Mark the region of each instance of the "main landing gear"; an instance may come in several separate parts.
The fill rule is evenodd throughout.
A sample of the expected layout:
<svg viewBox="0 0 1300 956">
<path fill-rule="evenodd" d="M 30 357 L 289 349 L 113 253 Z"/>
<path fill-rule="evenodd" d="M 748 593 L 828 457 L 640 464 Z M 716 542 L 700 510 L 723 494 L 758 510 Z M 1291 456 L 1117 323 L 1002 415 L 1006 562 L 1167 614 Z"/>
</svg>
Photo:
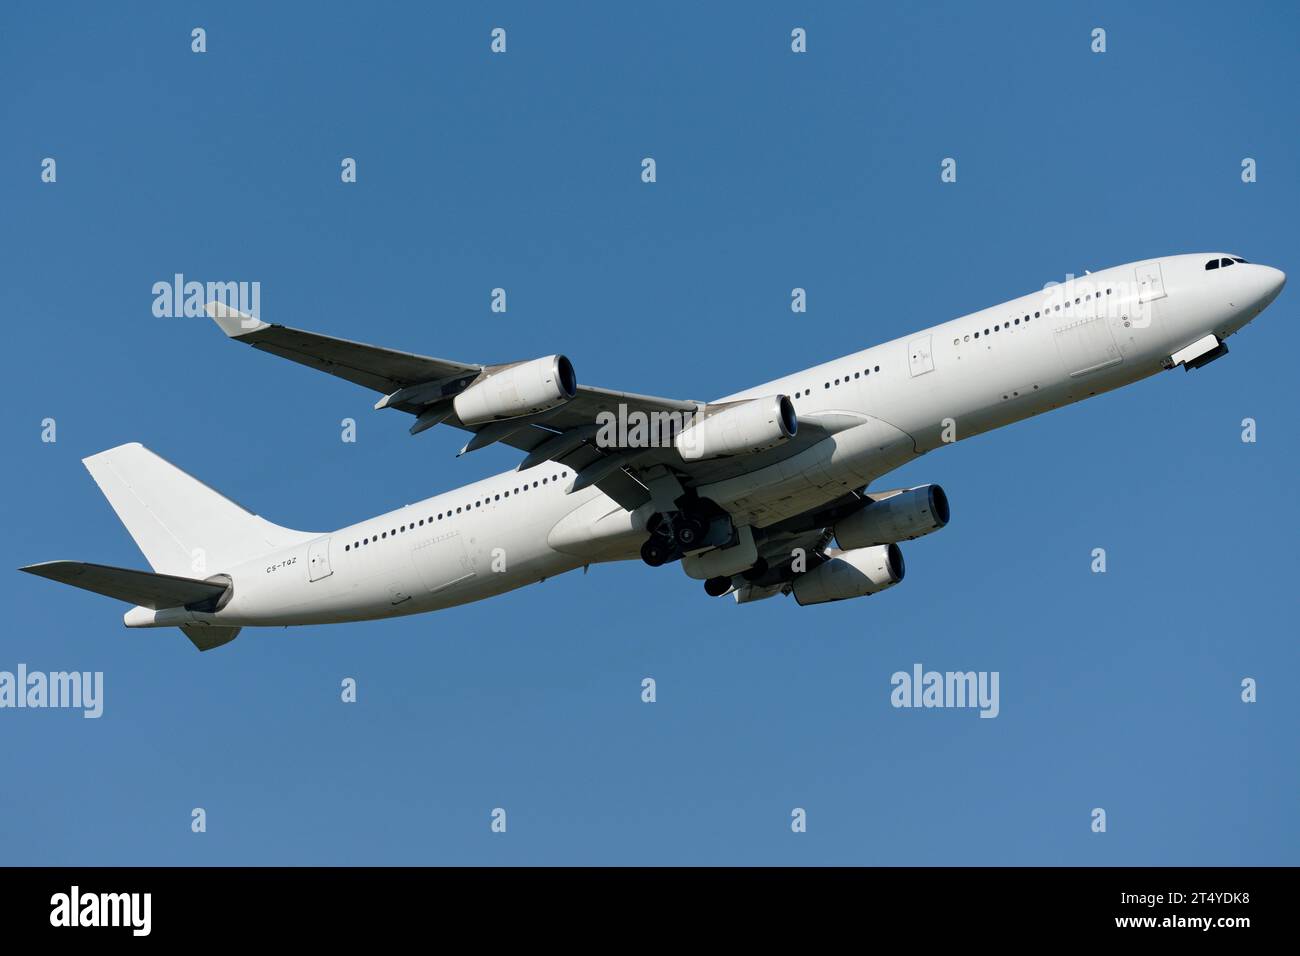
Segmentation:
<svg viewBox="0 0 1300 956">
<path fill-rule="evenodd" d="M 688 552 L 707 545 L 710 531 L 710 523 L 706 518 L 681 512 L 674 512 L 667 514 L 655 514 L 646 525 L 651 537 L 641 547 L 641 556 L 647 565 L 656 567 L 680 558 Z"/>
<path fill-rule="evenodd" d="M 652 567 L 658 567 L 668 562 L 673 557 L 671 548 L 654 535 L 642 545 L 640 552 L 643 562 Z"/>
</svg>

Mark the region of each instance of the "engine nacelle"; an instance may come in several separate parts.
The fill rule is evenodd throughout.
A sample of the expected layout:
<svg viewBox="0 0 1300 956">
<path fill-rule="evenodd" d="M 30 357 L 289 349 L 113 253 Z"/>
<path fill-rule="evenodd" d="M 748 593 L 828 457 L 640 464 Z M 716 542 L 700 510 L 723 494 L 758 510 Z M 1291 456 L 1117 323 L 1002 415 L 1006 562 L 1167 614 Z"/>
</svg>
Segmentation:
<svg viewBox="0 0 1300 956">
<path fill-rule="evenodd" d="M 798 427 L 797 416 L 789 396 L 777 395 L 742 402 L 724 409 L 684 429 L 676 436 L 675 447 L 685 461 L 695 461 L 734 455 L 755 453 L 781 444 L 795 435 Z"/>
<path fill-rule="evenodd" d="M 904 578 L 905 567 L 901 551 L 895 543 L 885 545 L 842 551 L 817 567 L 795 577 L 792 587 L 792 592 L 798 604 L 804 606 L 871 595 L 897 584 Z"/>
<path fill-rule="evenodd" d="M 929 484 L 897 492 L 888 496 L 868 501 L 861 508 L 835 524 L 834 529 L 837 543 L 841 548 L 855 549 L 913 539 L 940 529 L 948 523 L 950 515 L 947 497 L 939 485 Z"/>
<path fill-rule="evenodd" d="M 501 368 L 489 373 L 487 377 L 471 385 L 454 397 L 453 406 L 460 421 L 468 426 L 543 412 L 563 404 L 576 396 L 576 376 L 571 362 L 564 355 L 553 355 Z"/>
</svg>

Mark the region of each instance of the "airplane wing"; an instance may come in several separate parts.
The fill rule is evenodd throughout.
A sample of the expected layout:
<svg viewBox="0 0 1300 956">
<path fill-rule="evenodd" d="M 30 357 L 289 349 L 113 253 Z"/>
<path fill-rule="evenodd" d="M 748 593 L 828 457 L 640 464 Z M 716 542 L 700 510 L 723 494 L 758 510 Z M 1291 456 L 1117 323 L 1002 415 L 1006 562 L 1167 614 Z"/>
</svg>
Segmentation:
<svg viewBox="0 0 1300 956">
<path fill-rule="evenodd" d="M 594 484 L 630 512 L 652 498 L 650 486 L 655 477 L 669 473 L 685 489 L 718 481 L 786 459 L 839 430 L 859 423 L 836 414 L 802 419 L 789 439 L 774 446 L 687 462 L 675 447 L 597 447 L 598 422 L 603 413 L 626 417 L 638 413 L 645 417 L 709 415 L 724 405 L 653 396 L 576 384 L 560 403 L 506 416 L 468 418 L 458 412 L 457 396 L 492 380 L 494 376 L 551 361 L 569 363 L 563 356 L 497 365 L 462 362 L 408 353 L 263 322 L 215 301 L 207 305 L 208 313 L 228 337 L 258 349 L 331 374 L 383 394 L 375 409 L 394 408 L 416 417 L 409 430 L 413 434 L 443 423 L 474 433 L 459 454 L 500 442 L 524 452 L 520 470 L 548 461 L 557 461 L 575 471 L 574 491 Z"/>
<path fill-rule="evenodd" d="M 264 323 L 217 303 L 209 303 L 207 311 L 226 335 L 255 348 L 328 373 L 387 395 L 405 387 L 432 381 L 477 377 L 485 366 L 457 362 L 393 350 L 296 329 Z"/>
<path fill-rule="evenodd" d="M 208 313 L 228 337 L 269 353 L 326 372 L 383 394 L 375 408 L 394 408 L 417 416 L 410 429 L 413 435 L 441 422 L 475 433 L 461 454 L 499 441 L 528 453 L 520 469 L 554 459 L 580 474 L 590 466 L 608 460 L 586 484 L 595 484 L 630 511 L 649 499 L 649 492 L 624 466 L 623 460 L 603 452 L 594 445 L 597 416 L 603 411 L 631 410 L 646 413 L 695 414 L 703 403 L 644 395 L 580 385 L 570 401 L 544 414 L 476 424 L 463 423 L 452 406 L 452 397 L 499 366 L 460 362 L 399 351 L 263 322 L 216 302 L 207 304 Z"/>
</svg>

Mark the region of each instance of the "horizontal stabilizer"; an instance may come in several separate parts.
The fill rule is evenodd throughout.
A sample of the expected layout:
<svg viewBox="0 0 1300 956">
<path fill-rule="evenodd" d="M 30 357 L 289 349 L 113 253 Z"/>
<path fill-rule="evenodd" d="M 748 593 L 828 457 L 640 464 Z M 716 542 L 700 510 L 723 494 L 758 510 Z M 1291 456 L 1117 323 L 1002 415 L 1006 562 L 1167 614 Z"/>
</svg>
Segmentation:
<svg viewBox="0 0 1300 956">
<path fill-rule="evenodd" d="M 224 594 L 228 586 L 224 583 L 211 583 L 195 579 L 75 561 L 51 561 L 24 567 L 20 570 L 155 610 L 216 601 Z"/>
</svg>

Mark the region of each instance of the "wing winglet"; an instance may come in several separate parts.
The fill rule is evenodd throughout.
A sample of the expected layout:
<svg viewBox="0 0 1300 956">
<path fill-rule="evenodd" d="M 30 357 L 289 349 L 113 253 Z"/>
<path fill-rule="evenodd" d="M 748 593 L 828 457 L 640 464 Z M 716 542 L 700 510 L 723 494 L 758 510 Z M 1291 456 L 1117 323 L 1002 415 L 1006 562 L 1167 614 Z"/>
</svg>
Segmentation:
<svg viewBox="0 0 1300 956">
<path fill-rule="evenodd" d="M 214 301 L 206 304 L 205 309 L 208 314 L 228 337 L 234 338 L 270 327 L 269 324 L 240 311 L 220 301 Z"/>
</svg>

